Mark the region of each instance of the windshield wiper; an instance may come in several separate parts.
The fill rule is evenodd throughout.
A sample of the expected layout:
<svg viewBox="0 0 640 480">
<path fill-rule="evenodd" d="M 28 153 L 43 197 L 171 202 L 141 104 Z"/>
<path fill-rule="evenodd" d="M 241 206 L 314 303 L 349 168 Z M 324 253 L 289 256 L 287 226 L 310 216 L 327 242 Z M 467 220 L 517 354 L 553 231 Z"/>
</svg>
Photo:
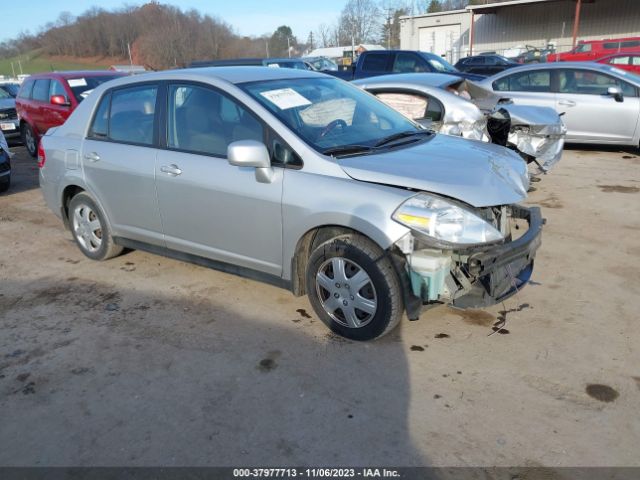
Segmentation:
<svg viewBox="0 0 640 480">
<path fill-rule="evenodd" d="M 400 139 L 410 137 L 416 135 L 422 135 L 426 134 L 431 135 L 433 132 L 429 130 L 411 130 L 409 131 L 405 131 L 393 134 L 386 137 L 377 142 L 373 147 L 379 147 Z"/>
<path fill-rule="evenodd" d="M 344 145 L 340 146 L 330 147 L 321 152 L 326 155 L 340 154 L 359 153 L 368 152 L 375 149 L 374 147 L 365 145 L 352 144 L 350 145 Z"/>
</svg>

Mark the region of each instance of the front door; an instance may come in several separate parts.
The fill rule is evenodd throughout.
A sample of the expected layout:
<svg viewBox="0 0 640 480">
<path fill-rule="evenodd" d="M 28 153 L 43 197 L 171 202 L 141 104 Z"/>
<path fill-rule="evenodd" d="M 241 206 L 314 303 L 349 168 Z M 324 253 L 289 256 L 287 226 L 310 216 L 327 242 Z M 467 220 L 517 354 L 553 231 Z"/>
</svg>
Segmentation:
<svg viewBox="0 0 640 480">
<path fill-rule="evenodd" d="M 197 84 L 169 84 L 168 89 L 168 101 L 166 139 L 166 149 L 159 151 L 156 172 L 158 198 L 167 247 L 173 249 L 279 276 L 282 272 L 282 229 L 281 206 L 283 169 L 274 167 L 275 175 L 270 183 L 257 183 L 254 168 L 242 168 L 230 165 L 226 157 L 228 144 L 240 140 L 264 141 L 264 128 L 261 122 L 244 107 L 230 97 L 211 87 Z"/>
<path fill-rule="evenodd" d="M 567 141 L 583 141 L 597 143 L 628 143 L 632 142 L 640 114 L 640 105 L 637 89 L 631 85 L 612 76 L 591 70 L 571 69 L 563 69 L 559 72 L 557 102 L 556 108 L 558 112 L 565 112 L 562 118 L 567 128 Z M 622 102 L 607 94 L 609 86 L 620 88 L 623 94 Z"/>
</svg>

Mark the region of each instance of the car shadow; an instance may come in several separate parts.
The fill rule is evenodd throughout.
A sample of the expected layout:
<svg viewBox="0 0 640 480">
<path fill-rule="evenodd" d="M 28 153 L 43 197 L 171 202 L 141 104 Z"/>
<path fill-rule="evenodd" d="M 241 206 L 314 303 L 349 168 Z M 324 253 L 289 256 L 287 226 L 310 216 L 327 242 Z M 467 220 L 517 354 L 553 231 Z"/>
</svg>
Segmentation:
<svg viewBox="0 0 640 480">
<path fill-rule="evenodd" d="M 330 334 L 313 313 L 292 307 L 281 322 L 266 318 L 252 305 L 245 314 L 241 303 L 256 301 L 238 292 L 233 298 L 213 288 L 189 296 L 118 285 L 66 276 L 43 266 L 42 277 L 31 281 L 3 280 L 0 301 L 0 402 L 5 413 L 0 436 L 0 465 L 155 466 L 273 466 L 368 465 L 421 466 L 430 463 L 413 445 L 408 418 L 411 390 L 406 353 L 397 331 L 375 342 L 358 343 Z"/>
</svg>

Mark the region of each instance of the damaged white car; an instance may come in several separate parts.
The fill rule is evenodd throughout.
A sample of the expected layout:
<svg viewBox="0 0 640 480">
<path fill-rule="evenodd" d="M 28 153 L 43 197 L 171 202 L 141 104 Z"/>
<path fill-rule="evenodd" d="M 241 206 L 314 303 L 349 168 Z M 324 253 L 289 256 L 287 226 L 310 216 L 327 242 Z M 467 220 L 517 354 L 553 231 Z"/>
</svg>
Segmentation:
<svg viewBox="0 0 640 480">
<path fill-rule="evenodd" d="M 503 98 L 478 86 L 472 82 L 453 75 L 412 73 L 382 76 L 358 80 L 353 83 L 366 90 L 406 116 L 439 133 L 495 143 L 517 151 L 529 163 L 535 163 L 543 172 L 547 172 L 561 159 L 566 131 L 561 118 L 554 109 L 546 107 L 515 105 L 507 98 Z"/>
</svg>

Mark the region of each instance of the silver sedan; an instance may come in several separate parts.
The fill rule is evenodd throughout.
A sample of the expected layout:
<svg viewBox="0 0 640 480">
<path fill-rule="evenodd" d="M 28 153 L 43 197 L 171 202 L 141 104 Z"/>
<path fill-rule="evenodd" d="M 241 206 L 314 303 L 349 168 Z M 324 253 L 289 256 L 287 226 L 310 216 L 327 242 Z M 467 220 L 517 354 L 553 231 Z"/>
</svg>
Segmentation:
<svg viewBox="0 0 640 480">
<path fill-rule="evenodd" d="M 567 142 L 579 143 L 632 145 L 637 147 L 640 143 L 640 76 L 621 70 L 609 65 L 587 62 L 559 62 L 553 63 L 535 64 L 514 68 L 488 78 L 478 83 L 481 87 L 511 99 L 517 104 L 553 107 L 561 115 L 567 128 Z"/>
</svg>

